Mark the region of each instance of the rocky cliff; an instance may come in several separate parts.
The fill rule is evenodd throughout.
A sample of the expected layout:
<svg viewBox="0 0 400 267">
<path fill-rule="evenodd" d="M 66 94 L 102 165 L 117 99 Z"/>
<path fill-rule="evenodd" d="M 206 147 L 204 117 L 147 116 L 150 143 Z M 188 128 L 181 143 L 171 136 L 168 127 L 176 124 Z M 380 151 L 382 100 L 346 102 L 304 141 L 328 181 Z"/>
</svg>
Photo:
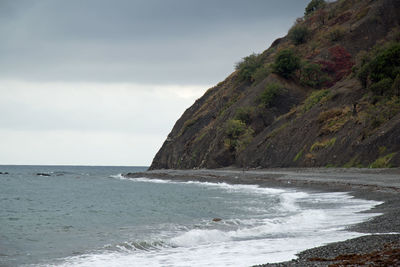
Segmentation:
<svg viewBox="0 0 400 267">
<path fill-rule="evenodd" d="M 177 169 L 200 168 L 216 168 L 229 166 L 244 167 L 309 167 L 316 166 L 357 167 L 383 167 L 400 166 L 400 0 L 342 0 L 330 3 L 319 0 L 314 0 L 306 8 L 304 18 L 299 18 L 286 36 L 277 40 L 265 52 L 248 56 L 238 63 L 234 72 L 222 82 L 210 89 L 187 110 L 177 122 L 153 161 L 151 169 L 173 168 Z"/>
</svg>

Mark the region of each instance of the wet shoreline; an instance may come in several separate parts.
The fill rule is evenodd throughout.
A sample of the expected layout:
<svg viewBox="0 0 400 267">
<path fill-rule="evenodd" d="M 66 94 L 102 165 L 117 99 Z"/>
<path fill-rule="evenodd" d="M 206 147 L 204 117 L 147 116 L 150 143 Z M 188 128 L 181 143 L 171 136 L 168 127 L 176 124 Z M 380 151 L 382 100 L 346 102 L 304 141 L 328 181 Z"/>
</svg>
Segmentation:
<svg viewBox="0 0 400 267">
<path fill-rule="evenodd" d="M 383 214 L 367 221 L 350 227 L 349 230 L 366 234 L 366 236 L 348 240 L 306 250 L 298 254 L 298 258 L 288 262 L 262 265 L 259 266 L 341 266 L 348 264 L 359 265 L 369 265 L 374 264 L 387 265 L 400 264 L 397 260 L 400 256 L 400 217 L 400 169 L 348 169 L 326 168 L 312 168 L 300 169 L 290 168 L 286 169 L 273 169 L 255 170 L 233 169 L 203 170 L 157 170 L 140 173 L 131 173 L 124 175 L 131 178 L 140 177 L 187 181 L 216 182 L 224 182 L 232 184 L 256 184 L 263 187 L 282 188 L 295 188 L 312 192 L 349 192 L 353 197 L 384 202 L 368 212 L 379 213 Z"/>
</svg>

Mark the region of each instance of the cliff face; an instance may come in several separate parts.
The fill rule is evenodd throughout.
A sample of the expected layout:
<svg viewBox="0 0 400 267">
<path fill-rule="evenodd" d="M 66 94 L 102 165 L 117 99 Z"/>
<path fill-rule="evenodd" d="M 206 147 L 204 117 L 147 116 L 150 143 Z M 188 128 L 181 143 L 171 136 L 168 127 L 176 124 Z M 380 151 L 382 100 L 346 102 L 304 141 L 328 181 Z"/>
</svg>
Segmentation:
<svg viewBox="0 0 400 267">
<path fill-rule="evenodd" d="M 187 110 L 177 122 L 153 161 L 151 169 L 173 168 L 177 169 L 198 168 L 214 168 L 230 166 L 245 167 L 310 167 L 314 166 L 375 167 L 400 166 L 400 0 L 345 0 L 329 3 L 314 0 L 308 7 L 305 17 L 298 20 L 286 37 L 276 40 L 269 49 L 258 55 L 251 55 L 238 64 L 235 72 L 222 82 L 210 89 Z"/>
</svg>

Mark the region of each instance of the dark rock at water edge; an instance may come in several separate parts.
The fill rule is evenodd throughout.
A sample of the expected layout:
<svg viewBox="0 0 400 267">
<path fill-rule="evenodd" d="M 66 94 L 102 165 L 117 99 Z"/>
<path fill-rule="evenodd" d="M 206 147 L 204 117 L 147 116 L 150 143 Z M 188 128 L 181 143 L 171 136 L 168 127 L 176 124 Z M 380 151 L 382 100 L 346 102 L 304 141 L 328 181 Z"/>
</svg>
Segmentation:
<svg viewBox="0 0 400 267">
<path fill-rule="evenodd" d="M 38 173 L 35 175 L 40 176 L 52 176 L 50 174 L 46 173 Z"/>
</svg>

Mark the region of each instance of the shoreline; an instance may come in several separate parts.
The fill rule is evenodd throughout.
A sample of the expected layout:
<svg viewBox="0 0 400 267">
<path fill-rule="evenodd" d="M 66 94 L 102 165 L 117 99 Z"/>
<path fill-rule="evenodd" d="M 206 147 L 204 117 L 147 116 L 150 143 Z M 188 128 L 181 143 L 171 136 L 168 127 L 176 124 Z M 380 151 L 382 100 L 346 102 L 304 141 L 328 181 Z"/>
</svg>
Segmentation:
<svg viewBox="0 0 400 267">
<path fill-rule="evenodd" d="M 231 184 L 255 184 L 262 187 L 283 188 L 292 188 L 312 192 L 346 192 L 357 198 L 380 201 L 384 203 L 366 212 L 380 213 L 382 214 L 362 223 L 351 226 L 347 230 L 367 234 L 364 236 L 309 249 L 297 254 L 297 258 L 287 262 L 265 264 L 257 266 L 342 266 L 350 265 L 354 266 L 361 265 L 390 266 L 400 264 L 400 168 L 390 169 L 352 169 L 330 168 L 294 168 L 243 170 L 242 169 L 227 168 L 211 170 L 207 169 L 195 170 L 154 170 L 141 173 L 128 173 L 123 176 L 130 178 L 144 177 L 149 178 L 188 181 L 213 182 L 225 182 Z"/>
</svg>

